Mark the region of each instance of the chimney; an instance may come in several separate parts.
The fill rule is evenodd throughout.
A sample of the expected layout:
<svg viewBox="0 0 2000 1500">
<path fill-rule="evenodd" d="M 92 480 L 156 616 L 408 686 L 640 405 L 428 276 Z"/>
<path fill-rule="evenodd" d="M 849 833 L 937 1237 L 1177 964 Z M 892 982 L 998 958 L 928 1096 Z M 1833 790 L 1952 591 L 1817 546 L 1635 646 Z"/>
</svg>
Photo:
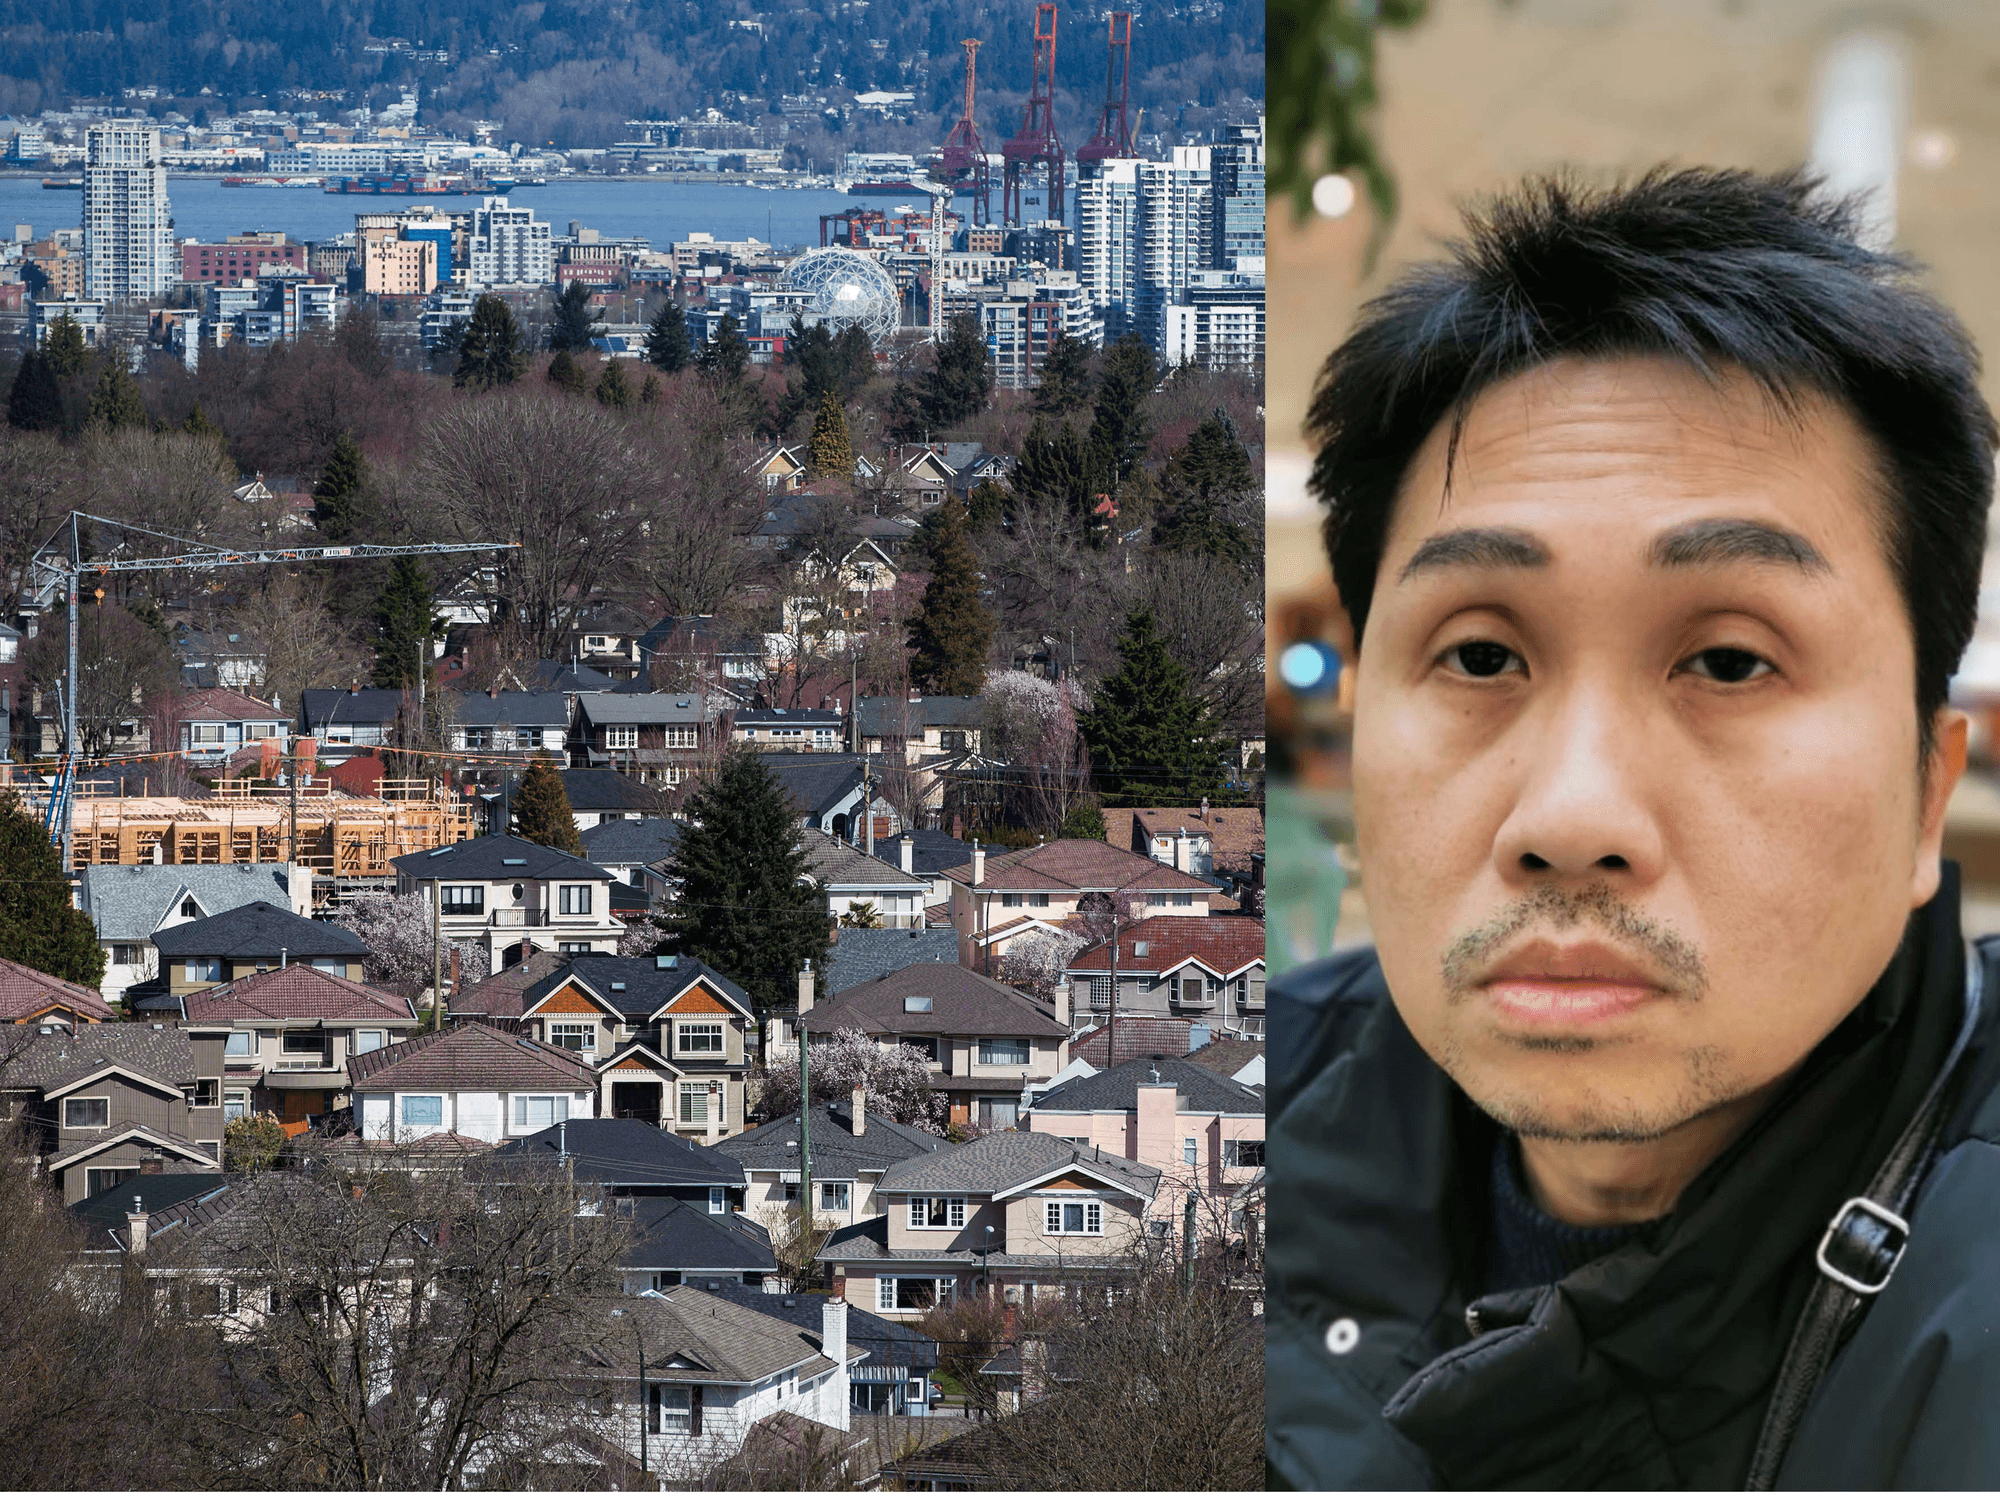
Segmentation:
<svg viewBox="0 0 2000 1500">
<path fill-rule="evenodd" d="M 144 1255 L 148 1240 L 148 1215 L 144 1209 L 141 1197 L 135 1193 L 132 1199 L 132 1207 L 127 1216 L 129 1252 L 134 1255 Z"/>
<path fill-rule="evenodd" d="M 972 865 L 972 885 L 976 887 L 984 884 L 985 872 L 985 852 L 976 839 L 973 846 Z"/>
<path fill-rule="evenodd" d="M 847 1322 L 848 1304 L 841 1296 L 830 1296 L 822 1307 L 822 1354 L 845 1368 L 848 1344 L 847 1335 Z"/>
<path fill-rule="evenodd" d="M 1145 1080 L 1138 1083 L 1137 1091 L 1135 1158 L 1142 1164 L 1159 1168 L 1172 1168 L 1180 1162 L 1177 1138 L 1178 1092 L 1175 1083 L 1158 1081 L 1157 1057 Z"/>
<path fill-rule="evenodd" d="M 866 1128 L 866 1113 L 865 1109 L 866 1093 L 863 1087 L 857 1086 L 852 1089 L 851 1100 L 852 1134 L 858 1138 L 864 1136 Z"/>
<path fill-rule="evenodd" d="M 722 1085 L 712 1081 L 708 1087 L 708 1103 L 706 1111 L 706 1127 L 704 1133 L 704 1143 L 712 1147 L 718 1138 L 719 1120 L 723 1103 Z"/>
<path fill-rule="evenodd" d="M 901 839 L 899 844 L 900 858 L 900 867 L 904 873 L 913 873 L 913 839 L 906 833 Z"/>
<path fill-rule="evenodd" d="M 163 1171 L 163 1160 L 157 1156 L 150 1156 L 142 1159 L 140 1169 L 141 1175 L 161 1175 Z"/>
<path fill-rule="evenodd" d="M 798 977 L 798 1012 L 801 1018 L 811 1011 L 814 1001 L 814 980 L 809 958 L 804 963 Z"/>
<path fill-rule="evenodd" d="M 1071 1023 L 1073 1000 L 1073 992 L 1076 985 L 1088 981 L 1072 981 L 1068 983 L 1058 982 L 1054 987 L 1055 1019 L 1067 1028 Z"/>
<path fill-rule="evenodd" d="M 1207 797 L 1204 795 L 1201 800 L 1200 805 L 1200 821 L 1206 825 L 1209 821 L 1209 815 L 1210 809 Z"/>
</svg>

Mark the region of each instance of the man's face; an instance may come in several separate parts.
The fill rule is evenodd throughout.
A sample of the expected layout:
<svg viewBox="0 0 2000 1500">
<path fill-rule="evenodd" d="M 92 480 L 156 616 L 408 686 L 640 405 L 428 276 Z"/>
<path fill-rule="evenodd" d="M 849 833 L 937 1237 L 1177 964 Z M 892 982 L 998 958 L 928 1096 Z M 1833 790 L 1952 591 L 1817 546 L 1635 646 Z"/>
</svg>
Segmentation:
<svg viewBox="0 0 2000 1500">
<path fill-rule="evenodd" d="M 1910 910 L 1936 891 L 1942 806 L 1956 772 L 1919 777 L 1911 627 L 1885 553 L 1875 457 L 1859 425 L 1834 403 L 1811 400 L 1784 417 L 1743 376 L 1712 383 L 1673 361 L 1558 361 L 1494 387 L 1473 405 L 1446 495 L 1445 431 L 1431 435 L 1397 501 L 1357 664 L 1353 782 L 1367 903 L 1389 989 L 1412 1035 L 1479 1105 L 1521 1134 L 1580 1139 L 1647 1139 L 1755 1093 L 1799 1062 L 1869 990 L 1895 951 Z M 1962 719 L 1941 731 L 1945 766 L 1962 764 Z"/>
</svg>

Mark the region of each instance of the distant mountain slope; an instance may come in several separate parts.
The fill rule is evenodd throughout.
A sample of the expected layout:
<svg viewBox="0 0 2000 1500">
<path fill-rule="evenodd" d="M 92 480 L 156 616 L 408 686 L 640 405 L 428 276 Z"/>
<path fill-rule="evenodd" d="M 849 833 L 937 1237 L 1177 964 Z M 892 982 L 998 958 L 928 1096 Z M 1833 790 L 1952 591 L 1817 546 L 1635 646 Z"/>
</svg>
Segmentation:
<svg viewBox="0 0 2000 1500">
<path fill-rule="evenodd" d="M 490 0 L 289 0 L 275 5 L 237 0 L 76 0 L 55 8 L 40 0 L 0 0 L 0 107 L 18 113 L 149 86 L 184 101 L 209 88 L 218 114 L 246 96 L 289 90 L 361 90 L 422 85 L 427 108 L 502 120 L 513 130 L 561 145 L 607 143 L 628 115 L 674 116 L 703 107 L 727 91 L 767 97 L 828 87 L 916 89 L 923 109 L 953 117 L 961 87 L 960 38 L 981 37 L 979 125 L 994 149 L 1017 128 L 1031 68 L 1032 0 L 780 0 L 760 10 L 746 0 L 531 0 L 521 5 Z M 1261 98 L 1265 21 L 1259 0 L 1209 0 L 1205 3 L 1142 7 L 1133 28 L 1133 103 L 1164 123 L 1184 104 L 1210 105 L 1242 92 Z M 1058 44 L 1059 124 L 1072 147 L 1088 135 L 1102 90 L 1105 26 L 1101 11 L 1064 6 Z M 417 48 L 449 54 L 446 62 L 411 57 Z"/>
</svg>

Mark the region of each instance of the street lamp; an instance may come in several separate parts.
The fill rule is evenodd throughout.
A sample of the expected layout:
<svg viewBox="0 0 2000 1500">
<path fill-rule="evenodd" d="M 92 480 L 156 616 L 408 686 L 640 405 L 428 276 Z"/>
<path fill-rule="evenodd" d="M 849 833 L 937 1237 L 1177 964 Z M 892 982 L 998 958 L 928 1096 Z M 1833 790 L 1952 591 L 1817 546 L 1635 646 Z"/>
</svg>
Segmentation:
<svg viewBox="0 0 2000 1500">
<path fill-rule="evenodd" d="M 982 1291 L 990 1298 L 991 1292 L 989 1263 L 993 1226 L 989 1224 L 984 1227 L 984 1240 L 982 1244 Z"/>
</svg>

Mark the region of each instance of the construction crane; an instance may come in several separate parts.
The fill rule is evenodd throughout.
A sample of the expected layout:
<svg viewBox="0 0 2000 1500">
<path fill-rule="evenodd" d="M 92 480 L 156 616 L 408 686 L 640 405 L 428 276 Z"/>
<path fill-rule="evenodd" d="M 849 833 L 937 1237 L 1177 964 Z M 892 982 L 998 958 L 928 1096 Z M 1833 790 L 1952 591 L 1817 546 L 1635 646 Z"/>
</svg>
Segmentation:
<svg viewBox="0 0 2000 1500">
<path fill-rule="evenodd" d="M 929 342 L 935 344 L 943 341 L 944 334 L 943 299 L 944 257 L 948 238 L 948 214 L 953 192 L 949 184 L 925 178 L 917 178 L 911 185 L 929 197 L 931 205 L 929 244 L 931 274 L 929 304 Z"/>
<path fill-rule="evenodd" d="M 943 142 L 933 168 L 935 180 L 954 186 L 969 184 L 973 200 L 972 223 L 981 227 L 991 220 L 989 162 L 974 121 L 976 55 L 981 43 L 978 39 L 965 39 L 965 77 L 963 113 Z"/>
<path fill-rule="evenodd" d="M 353 561 L 391 557 L 513 550 L 521 545 L 513 542 L 387 545 L 358 543 L 350 545 L 248 549 L 221 548 L 126 523 L 72 510 L 63 526 L 30 559 L 31 570 L 62 588 L 67 604 L 67 657 L 64 689 L 58 693 L 64 722 L 63 753 L 49 806 L 48 820 L 52 834 L 59 824 L 63 870 L 72 868 L 72 832 L 66 810 L 70 805 L 78 756 L 77 727 L 79 655 L 78 640 L 80 583 L 84 574 L 111 574 L 326 561 Z M 184 550 L 165 557 L 83 560 L 80 525 L 84 521 L 166 541 Z"/>
<path fill-rule="evenodd" d="M 1132 12 L 1112 10 L 1109 14 L 1105 97 L 1096 132 L 1076 153 L 1079 175 L 1088 175 L 1101 162 L 1110 158 L 1131 158 L 1137 155 L 1129 119 L 1130 40 Z"/>
<path fill-rule="evenodd" d="M 1066 213 L 1066 192 L 1063 148 L 1056 131 L 1053 109 L 1057 8 L 1053 0 L 1044 0 L 1037 7 L 1034 35 L 1033 78 L 1020 132 L 1003 146 L 1003 216 L 1008 225 L 1022 224 L 1022 183 L 1028 170 L 1039 163 L 1047 170 L 1049 218 L 1062 223 Z"/>
</svg>

